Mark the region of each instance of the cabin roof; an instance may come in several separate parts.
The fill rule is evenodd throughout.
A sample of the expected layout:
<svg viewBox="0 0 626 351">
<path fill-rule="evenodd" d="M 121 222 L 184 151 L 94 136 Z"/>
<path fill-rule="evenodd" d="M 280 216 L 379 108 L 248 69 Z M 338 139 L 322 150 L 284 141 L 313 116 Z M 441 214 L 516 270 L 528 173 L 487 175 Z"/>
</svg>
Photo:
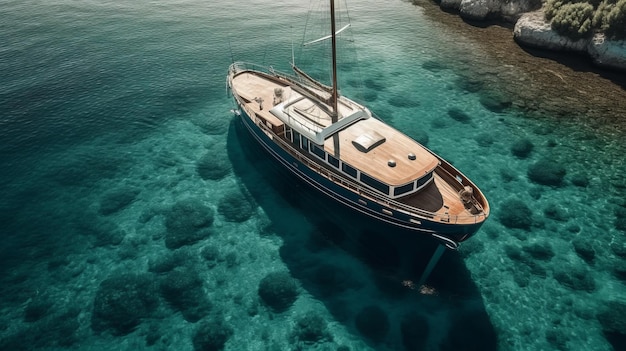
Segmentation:
<svg viewBox="0 0 626 351">
<path fill-rule="evenodd" d="M 390 185 L 396 186 L 405 184 L 413 180 L 417 179 L 434 170 L 439 163 L 438 159 L 417 142 L 392 127 L 377 119 L 372 118 L 365 120 L 361 120 L 340 131 L 338 135 L 340 140 L 340 158 L 354 167 Z M 385 140 L 367 150 L 361 149 L 353 143 L 364 135 L 375 133 Z M 326 151 L 330 154 L 334 154 L 334 142 L 332 137 L 326 140 L 324 146 Z M 392 168 L 389 164 L 391 160 L 396 164 Z M 410 156 L 415 155 L 414 159 Z"/>
</svg>

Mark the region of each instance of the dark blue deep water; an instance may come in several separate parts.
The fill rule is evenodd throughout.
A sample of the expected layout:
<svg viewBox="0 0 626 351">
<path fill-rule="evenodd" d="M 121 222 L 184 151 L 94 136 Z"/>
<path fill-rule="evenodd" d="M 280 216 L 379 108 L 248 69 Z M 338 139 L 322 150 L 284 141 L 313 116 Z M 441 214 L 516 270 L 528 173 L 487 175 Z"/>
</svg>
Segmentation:
<svg viewBox="0 0 626 351">
<path fill-rule="evenodd" d="M 170 0 L 166 1 L 4 0 L 0 26 L 0 350 L 608 350 L 624 348 L 626 324 L 626 149 L 623 134 L 599 133 L 592 127 L 550 118 L 531 118 L 501 96 L 494 98 L 480 80 L 467 80 L 466 73 L 478 67 L 484 72 L 516 71 L 516 67 L 500 67 L 476 46 L 426 16 L 419 7 L 400 0 L 381 2 L 351 1 L 349 15 L 352 22 L 349 59 L 358 59 L 359 65 L 341 64 L 342 92 L 365 101 L 379 116 L 451 161 L 480 186 L 490 201 L 493 213 L 482 229 L 456 252 L 446 252 L 424 288 L 414 286 L 436 243 L 379 227 L 332 205 L 278 170 L 238 129 L 224 81 L 229 63 L 236 59 L 288 69 L 292 42 L 300 43 L 309 7 L 307 2 Z M 607 110 L 607 120 L 625 114 Z"/>
</svg>

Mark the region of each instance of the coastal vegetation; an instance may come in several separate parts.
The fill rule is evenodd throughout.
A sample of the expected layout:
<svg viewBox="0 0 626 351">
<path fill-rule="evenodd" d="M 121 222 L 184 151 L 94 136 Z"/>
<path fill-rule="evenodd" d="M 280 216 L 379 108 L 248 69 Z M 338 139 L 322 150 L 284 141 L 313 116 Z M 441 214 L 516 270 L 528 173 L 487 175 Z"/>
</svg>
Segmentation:
<svg viewBox="0 0 626 351">
<path fill-rule="evenodd" d="M 551 21 L 551 27 L 560 34 L 575 40 L 589 37 L 596 32 L 604 32 L 608 38 L 617 40 L 626 39 L 626 0 L 547 0 L 544 8 L 545 12 L 546 20 Z"/>
</svg>

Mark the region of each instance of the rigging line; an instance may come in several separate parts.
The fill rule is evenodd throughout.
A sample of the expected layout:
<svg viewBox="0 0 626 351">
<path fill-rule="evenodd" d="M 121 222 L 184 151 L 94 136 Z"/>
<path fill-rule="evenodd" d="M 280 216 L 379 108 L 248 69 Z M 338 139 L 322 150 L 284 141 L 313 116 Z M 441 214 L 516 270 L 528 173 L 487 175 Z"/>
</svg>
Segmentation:
<svg viewBox="0 0 626 351">
<path fill-rule="evenodd" d="M 309 25 L 310 17 L 311 19 L 311 14 L 313 11 L 313 0 L 311 0 L 310 3 L 305 22 L 304 30 L 302 35 L 302 39 L 301 43 L 305 43 L 304 42 L 306 36 L 306 32 Z"/>
<path fill-rule="evenodd" d="M 351 20 L 348 6 L 347 5 L 347 1 L 344 1 L 344 5 L 345 9 L 344 10 L 346 14 L 346 15 L 348 18 L 348 23 L 351 23 Z"/>
<path fill-rule="evenodd" d="M 299 57 L 302 57 L 302 52 L 303 43 L 305 42 L 307 31 L 309 28 L 309 23 L 311 19 L 311 18 L 314 11 L 313 5 L 314 7 L 313 1 L 316 1 L 314 0 L 310 0 L 308 9 L 305 22 L 304 29 L 302 32 L 302 38 L 300 42 L 299 51 L 298 53 Z"/>
<path fill-rule="evenodd" d="M 232 48 L 232 43 L 229 35 L 228 40 L 228 42 L 229 50 L 231 58 L 231 63 L 234 63 L 234 56 Z"/>
<path fill-rule="evenodd" d="M 359 63 L 358 52 L 355 38 L 354 37 L 354 32 L 351 26 L 347 33 L 347 37 L 342 41 L 345 43 L 350 43 L 345 46 L 346 49 L 349 49 L 350 54 L 354 55 L 352 59 L 355 61 L 352 66 L 356 71 L 356 87 L 356 95 L 364 101 L 364 93 L 365 89 L 363 81 L 363 77 Z M 344 7 L 343 7 L 341 12 L 340 10 L 340 14 L 347 16 L 347 22 L 350 27 L 352 23 L 349 8 L 347 5 L 347 0 L 342 1 Z M 344 19 L 340 16 L 339 21 L 341 21 Z"/>
<path fill-rule="evenodd" d="M 308 45 L 326 40 L 332 38 L 332 34 L 331 34 L 324 37 L 308 42 L 303 44 L 303 46 L 307 46 Z M 350 24 L 347 24 L 347 25 L 340 29 L 335 32 L 335 35 L 338 35 L 349 27 L 350 27 Z"/>
<path fill-rule="evenodd" d="M 265 64 L 263 65 L 267 65 L 268 64 L 266 60 L 268 49 L 269 45 L 264 45 L 264 49 L 262 61 Z"/>
</svg>

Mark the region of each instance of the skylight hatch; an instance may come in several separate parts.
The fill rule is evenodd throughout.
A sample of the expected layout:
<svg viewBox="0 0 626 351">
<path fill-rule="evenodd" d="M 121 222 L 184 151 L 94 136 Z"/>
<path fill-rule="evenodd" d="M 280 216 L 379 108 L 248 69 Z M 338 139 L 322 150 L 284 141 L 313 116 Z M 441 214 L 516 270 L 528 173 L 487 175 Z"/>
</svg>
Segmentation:
<svg viewBox="0 0 626 351">
<path fill-rule="evenodd" d="M 352 141 L 352 143 L 360 152 L 366 153 L 370 151 L 376 147 L 382 144 L 386 141 L 385 137 L 375 131 L 369 131 L 366 133 L 362 134 Z"/>
</svg>

